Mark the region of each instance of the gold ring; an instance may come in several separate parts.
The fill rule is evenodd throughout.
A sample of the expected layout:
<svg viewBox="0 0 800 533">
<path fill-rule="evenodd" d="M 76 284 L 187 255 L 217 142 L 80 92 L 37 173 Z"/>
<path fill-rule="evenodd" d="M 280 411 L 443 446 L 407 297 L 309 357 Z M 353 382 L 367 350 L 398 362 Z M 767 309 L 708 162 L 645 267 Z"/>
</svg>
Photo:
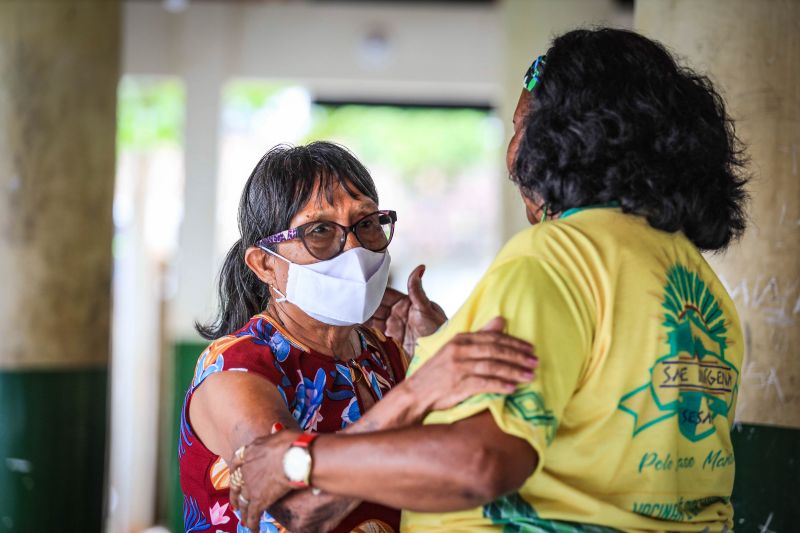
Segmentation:
<svg viewBox="0 0 800 533">
<path fill-rule="evenodd" d="M 239 494 L 238 499 L 241 505 L 245 505 L 245 506 L 249 505 L 250 501 L 241 494 Z"/>
<path fill-rule="evenodd" d="M 235 452 L 235 457 L 242 462 L 244 462 L 246 445 L 239 447 Z"/>
<path fill-rule="evenodd" d="M 240 488 L 244 486 L 244 482 L 243 475 L 239 466 L 231 472 L 230 479 L 230 485 L 236 488 Z"/>
</svg>

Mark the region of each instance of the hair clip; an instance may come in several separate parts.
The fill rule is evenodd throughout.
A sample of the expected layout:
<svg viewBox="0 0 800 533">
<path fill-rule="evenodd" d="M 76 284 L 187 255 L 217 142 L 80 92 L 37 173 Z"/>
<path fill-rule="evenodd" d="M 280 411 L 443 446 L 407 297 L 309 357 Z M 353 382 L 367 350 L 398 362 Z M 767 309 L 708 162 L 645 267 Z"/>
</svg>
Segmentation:
<svg viewBox="0 0 800 533">
<path fill-rule="evenodd" d="M 523 79 L 523 86 L 528 92 L 532 92 L 539 82 L 541 77 L 542 69 L 546 63 L 546 56 L 540 54 L 528 69 Z"/>
</svg>

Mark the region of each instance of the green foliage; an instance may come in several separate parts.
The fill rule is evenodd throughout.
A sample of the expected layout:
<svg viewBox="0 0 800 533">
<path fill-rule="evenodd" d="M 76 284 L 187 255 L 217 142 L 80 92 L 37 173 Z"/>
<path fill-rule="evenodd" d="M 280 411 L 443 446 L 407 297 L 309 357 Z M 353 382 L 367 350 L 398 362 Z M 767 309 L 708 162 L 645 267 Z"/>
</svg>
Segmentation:
<svg viewBox="0 0 800 533">
<path fill-rule="evenodd" d="M 435 169 L 452 178 L 472 166 L 496 156 L 501 134 L 486 124 L 490 119 L 488 112 L 472 109 L 435 109 L 356 105 L 337 106 L 315 106 L 313 127 L 304 142 L 315 140 L 331 140 L 347 146 L 363 161 L 396 169 L 403 178 L 412 179 L 422 172 Z"/>
<path fill-rule="evenodd" d="M 271 100 L 280 92 L 290 86 L 284 83 L 272 83 L 255 80 L 238 79 L 227 84 L 226 85 L 223 92 L 223 107 L 231 107 L 239 111 L 247 111 L 253 114 L 260 109 L 267 107 L 271 104 Z"/>
<path fill-rule="evenodd" d="M 454 177 L 477 164 L 495 159 L 503 134 L 499 127 L 493 127 L 491 115 L 484 111 L 473 109 L 436 109 L 365 105 L 314 105 L 312 111 L 311 129 L 303 139 L 286 139 L 287 142 L 307 143 L 316 140 L 328 140 L 340 143 L 352 150 L 360 159 L 371 166 L 377 165 L 392 169 L 411 183 L 427 172 L 436 172 L 448 177 Z M 239 79 L 226 84 L 223 96 L 223 107 L 239 114 L 251 115 L 262 109 L 278 105 L 277 96 L 292 85 L 286 83 Z"/>
<path fill-rule="evenodd" d="M 185 94 L 182 81 L 171 78 L 155 78 L 126 76 L 121 80 L 118 90 L 118 105 L 117 144 L 119 150 L 149 150 L 166 146 L 176 146 L 182 143 L 185 109 Z"/>
</svg>

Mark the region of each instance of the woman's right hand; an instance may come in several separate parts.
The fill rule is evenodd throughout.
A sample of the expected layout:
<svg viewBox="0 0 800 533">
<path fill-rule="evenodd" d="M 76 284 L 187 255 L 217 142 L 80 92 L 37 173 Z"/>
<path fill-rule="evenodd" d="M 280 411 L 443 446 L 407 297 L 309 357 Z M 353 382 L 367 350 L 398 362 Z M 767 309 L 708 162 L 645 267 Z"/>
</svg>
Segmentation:
<svg viewBox="0 0 800 533">
<path fill-rule="evenodd" d="M 501 316 L 493 319 L 478 332 L 458 334 L 448 342 L 428 361 L 404 382 L 417 400 L 426 402 L 426 412 L 447 409 L 474 395 L 486 393 L 511 394 L 518 385 L 531 381 L 538 363 L 533 346 L 527 342 L 503 333 L 505 321 Z"/>
<path fill-rule="evenodd" d="M 375 314 L 365 325 L 379 329 L 385 336 L 393 338 L 401 344 L 404 350 L 409 357 L 413 356 L 417 339 L 433 334 L 447 320 L 447 316 L 439 305 L 429 299 L 422 286 L 422 277 L 426 266 L 420 265 L 410 273 L 407 284 L 408 295 L 387 286 L 380 306 Z"/>
</svg>

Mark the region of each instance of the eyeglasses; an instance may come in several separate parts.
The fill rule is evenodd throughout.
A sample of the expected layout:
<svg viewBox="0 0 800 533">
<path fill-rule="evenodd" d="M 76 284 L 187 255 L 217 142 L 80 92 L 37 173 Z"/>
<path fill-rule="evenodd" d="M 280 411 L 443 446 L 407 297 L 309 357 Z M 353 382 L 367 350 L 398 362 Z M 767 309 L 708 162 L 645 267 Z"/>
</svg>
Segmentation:
<svg viewBox="0 0 800 533">
<path fill-rule="evenodd" d="M 387 248 L 392 239 L 397 216 L 395 211 L 381 210 L 367 215 L 348 227 L 333 222 L 321 220 L 307 223 L 291 229 L 266 237 L 257 242 L 255 246 L 264 247 L 299 238 L 311 255 L 320 260 L 330 260 L 343 252 L 349 232 L 352 232 L 363 247 L 371 251 L 380 252 Z"/>
</svg>

